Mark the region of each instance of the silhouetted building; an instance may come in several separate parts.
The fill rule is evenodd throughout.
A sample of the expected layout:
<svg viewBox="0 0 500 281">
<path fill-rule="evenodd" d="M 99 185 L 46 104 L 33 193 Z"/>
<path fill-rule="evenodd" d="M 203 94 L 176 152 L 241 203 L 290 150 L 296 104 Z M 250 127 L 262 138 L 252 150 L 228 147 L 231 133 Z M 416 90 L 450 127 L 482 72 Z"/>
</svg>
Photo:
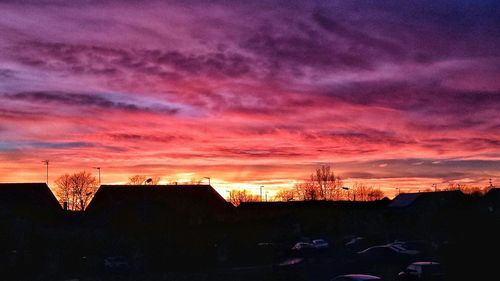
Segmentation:
<svg viewBox="0 0 500 281">
<path fill-rule="evenodd" d="M 403 208 L 407 209 L 420 208 L 457 208 L 462 206 L 466 200 L 466 195 L 462 191 L 458 190 L 452 191 L 427 192 L 413 193 L 406 193 L 400 194 L 394 198 L 388 206 L 390 208 Z"/>
<path fill-rule="evenodd" d="M 499 215 L 500 211 L 500 188 L 492 188 L 484 195 L 483 200 L 483 201 L 488 209 L 489 212 L 493 212 Z"/>
<path fill-rule="evenodd" d="M 163 220 L 176 221 L 183 223 L 198 224 L 203 222 L 208 219 L 217 219 L 224 216 L 233 207 L 218 193 L 209 185 L 101 185 L 87 208 L 87 213 L 91 216 L 107 217 L 112 219 L 113 216 L 117 216 L 127 219 L 136 218 L 143 222 Z"/>
<path fill-rule="evenodd" d="M 44 183 L 1 183 L 0 188 L 0 276 L 6 280 L 34 280 L 29 274 L 35 274 L 47 266 L 48 257 L 55 248 L 51 242 L 59 238 L 58 233 L 58 227 L 61 222 L 62 208 L 48 186 Z"/>
<path fill-rule="evenodd" d="M 24 217 L 34 218 L 36 217 L 53 216 L 59 214 L 62 209 L 56 198 L 49 188 L 45 183 L 0 183 L 0 217 L 6 216 L 19 218 Z"/>
<path fill-rule="evenodd" d="M 192 268 L 215 262 L 215 258 L 217 250 L 216 244 L 223 232 L 218 226 L 221 221 L 230 214 L 233 207 L 209 185 L 102 185 L 96 193 L 85 212 L 86 224 L 89 231 L 89 246 L 85 249 L 89 254 L 96 253 L 106 256 L 119 254 L 131 259 L 135 259 L 136 265 L 140 264 L 149 270 Z"/>
</svg>

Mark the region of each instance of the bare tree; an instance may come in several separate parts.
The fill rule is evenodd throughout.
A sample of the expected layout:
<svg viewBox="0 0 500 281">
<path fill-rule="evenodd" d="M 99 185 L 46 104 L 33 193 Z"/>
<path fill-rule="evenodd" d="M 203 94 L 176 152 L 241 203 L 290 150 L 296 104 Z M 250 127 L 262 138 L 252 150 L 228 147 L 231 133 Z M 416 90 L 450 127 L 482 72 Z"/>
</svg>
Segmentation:
<svg viewBox="0 0 500 281">
<path fill-rule="evenodd" d="M 136 175 L 129 177 L 127 184 L 132 185 L 142 185 L 146 181 L 147 177 L 143 175 Z"/>
<path fill-rule="evenodd" d="M 380 200 L 384 198 L 385 197 L 385 193 L 379 188 L 375 188 L 369 192 L 368 197 L 370 201 Z"/>
<path fill-rule="evenodd" d="M 72 210 L 76 210 L 83 211 L 86 207 L 90 201 L 98 187 L 98 182 L 94 176 L 86 171 L 82 171 L 71 175 L 67 174 L 63 175 L 56 179 L 56 193 L 60 201 L 63 205 L 67 204 L 68 209 Z"/>
<path fill-rule="evenodd" d="M 282 201 L 287 202 L 293 200 L 295 196 L 295 191 L 291 189 L 280 189 L 276 194 L 274 197 L 275 201 Z"/>
<path fill-rule="evenodd" d="M 336 179 L 333 170 L 331 170 L 330 166 L 322 166 L 316 169 L 315 173 L 311 174 L 311 181 L 315 184 L 318 193 L 319 199 L 325 199 L 333 197 L 332 194 L 336 188 Z"/>
<path fill-rule="evenodd" d="M 144 175 L 135 175 L 130 177 L 129 178 L 127 184 L 130 185 L 158 185 L 158 184 L 161 179 L 159 176 L 148 177 Z"/>
<path fill-rule="evenodd" d="M 193 185 L 199 185 L 203 182 L 202 181 L 201 179 L 191 178 L 188 184 Z"/>
<path fill-rule="evenodd" d="M 483 195 L 487 193 L 491 188 L 490 186 L 481 187 L 477 186 L 471 186 L 466 184 L 456 183 L 450 183 L 447 188 L 443 189 L 446 191 L 459 190 L 466 194 L 473 195 Z"/>
<path fill-rule="evenodd" d="M 319 195 L 313 181 L 309 180 L 303 181 L 305 182 L 295 184 L 294 187 L 295 192 L 297 197 L 301 200 L 306 201 L 317 200 L 319 199 Z"/>
<path fill-rule="evenodd" d="M 254 195 L 249 192 L 246 190 L 231 190 L 229 193 L 229 197 L 226 199 L 235 206 L 239 205 L 243 202 L 256 202 L 261 201 L 259 195 Z"/>
<path fill-rule="evenodd" d="M 70 200 L 72 204 L 73 203 L 71 199 L 73 198 L 72 195 L 72 184 L 71 177 L 69 174 L 65 174 L 61 176 L 60 176 L 55 180 L 56 186 L 56 195 L 60 203 L 63 207 L 73 209 L 73 206 L 70 206 Z"/>
<path fill-rule="evenodd" d="M 382 191 L 382 190 L 378 188 L 370 187 L 362 183 L 355 183 L 352 189 L 352 199 L 356 201 L 373 201 L 382 199 L 385 195 Z"/>
<path fill-rule="evenodd" d="M 315 172 L 310 175 L 309 179 L 301 183 L 296 184 L 294 188 L 296 193 L 297 198 L 304 200 L 339 200 L 343 194 L 341 189 L 342 185 L 342 181 L 340 177 L 336 177 L 333 171 L 330 166 L 322 166 L 316 169 Z"/>
</svg>

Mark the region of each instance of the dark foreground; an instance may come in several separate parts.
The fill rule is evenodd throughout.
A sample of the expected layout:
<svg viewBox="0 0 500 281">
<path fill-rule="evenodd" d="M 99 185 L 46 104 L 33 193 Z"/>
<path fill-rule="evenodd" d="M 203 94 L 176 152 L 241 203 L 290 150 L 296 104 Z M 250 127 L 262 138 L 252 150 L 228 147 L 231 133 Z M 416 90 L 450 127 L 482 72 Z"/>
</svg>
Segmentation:
<svg viewBox="0 0 500 281">
<path fill-rule="evenodd" d="M 499 200 L 492 197 L 468 196 L 456 193 L 436 194 L 415 197 L 411 204 L 397 204 L 388 200 L 373 202 L 300 202 L 243 204 L 236 209 L 221 201 L 204 205 L 200 202 L 182 201 L 183 191 L 176 200 L 184 207 L 157 201 L 158 194 L 148 199 L 147 194 L 132 190 L 132 201 L 107 195 L 114 199 L 99 207 L 89 208 L 87 212 L 51 211 L 45 209 L 19 208 L 5 201 L 0 223 L 0 280 L 310 280 L 327 281 L 340 274 L 359 273 L 376 275 L 388 280 L 425 280 L 421 279 L 403 279 L 397 276 L 413 262 L 438 262 L 441 268 L 433 280 L 498 280 L 497 257 L 500 252 L 500 213 Z M 206 200 L 202 197 L 194 196 L 195 200 Z"/>
</svg>

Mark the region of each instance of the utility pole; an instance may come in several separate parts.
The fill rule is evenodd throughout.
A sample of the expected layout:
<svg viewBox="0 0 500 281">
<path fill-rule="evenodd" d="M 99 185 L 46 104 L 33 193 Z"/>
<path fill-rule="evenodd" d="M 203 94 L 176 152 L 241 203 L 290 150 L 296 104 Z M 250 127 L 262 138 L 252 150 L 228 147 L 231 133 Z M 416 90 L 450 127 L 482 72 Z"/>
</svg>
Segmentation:
<svg viewBox="0 0 500 281">
<path fill-rule="evenodd" d="M 42 162 L 43 162 L 45 166 L 46 164 L 46 184 L 48 185 L 49 183 L 48 176 L 49 160 L 43 160 Z"/>
<path fill-rule="evenodd" d="M 93 168 L 98 170 L 98 175 L 99 187 L 101 184 L 101 167 L 95 167 Z"/>
</svg>

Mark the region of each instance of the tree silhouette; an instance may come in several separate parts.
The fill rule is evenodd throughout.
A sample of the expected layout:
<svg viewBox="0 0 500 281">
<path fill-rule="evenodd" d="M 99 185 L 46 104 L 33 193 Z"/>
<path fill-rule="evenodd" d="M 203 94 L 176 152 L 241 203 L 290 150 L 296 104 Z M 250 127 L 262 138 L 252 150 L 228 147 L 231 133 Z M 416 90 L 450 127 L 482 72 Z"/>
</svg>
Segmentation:
<svg viewBox="0 0 500 281">
<path fill-rule="evenodd" d="M 362 201 L 373 201 L 382 199 L 386 195 L 378 188 L 370 187 L 362 183 L 357 183 L 353 186 L 350 198 L 348 198 L 349 200 Z"/>
<path fill-rule="evenodd" d="M 336 177 L 333 171 L 330 166 L 321 166 L 314 171 L 306 181 L 299 183 L 294 186 L 295 192 L 298 199 L 307 201 L 312 200 L 339 200 L 343 194 L 341 189 L 342 185 L 342 181 L 340 177 Z"/>
<path fill-rule="evenodd" d="M 256 202 L 261 201 L 259 195 L 254 195 L 249 192 L 246 190 L 231 190 L 229 193 L 229 197 L 226 199 L 235 206 L 239 205 L 243 202 Z"/>
<path fill-rule="evenodd" d="M 148 177 L 144 175 L 136 175 L 129 177 L 127 184 L 130 185 L 158 185 L 158 184 L 161 179 L 160 177 L 156 176 L 152 177 Z"/>
<path fill-rule="evenodd" d="M 292 189 L 280 189 L 276 194 L 274 197 L 274 200 L 277 201 L 282 201 L 287 202 L 293 200 L 295 196 L 295 191 Z"/>
<path fill-rule="evenodd" d="M 65 174 L 57 178 L 55 182 L 56 184 L 56 194 L 60 202 L 63 206 L 66 205 L 69 210 L 82 211 L 84 210 L 90 201 L 98 187 L 98 182 L 94 176 L 88 172 L 82 171 L 71 175 Z"/>
</svg>

